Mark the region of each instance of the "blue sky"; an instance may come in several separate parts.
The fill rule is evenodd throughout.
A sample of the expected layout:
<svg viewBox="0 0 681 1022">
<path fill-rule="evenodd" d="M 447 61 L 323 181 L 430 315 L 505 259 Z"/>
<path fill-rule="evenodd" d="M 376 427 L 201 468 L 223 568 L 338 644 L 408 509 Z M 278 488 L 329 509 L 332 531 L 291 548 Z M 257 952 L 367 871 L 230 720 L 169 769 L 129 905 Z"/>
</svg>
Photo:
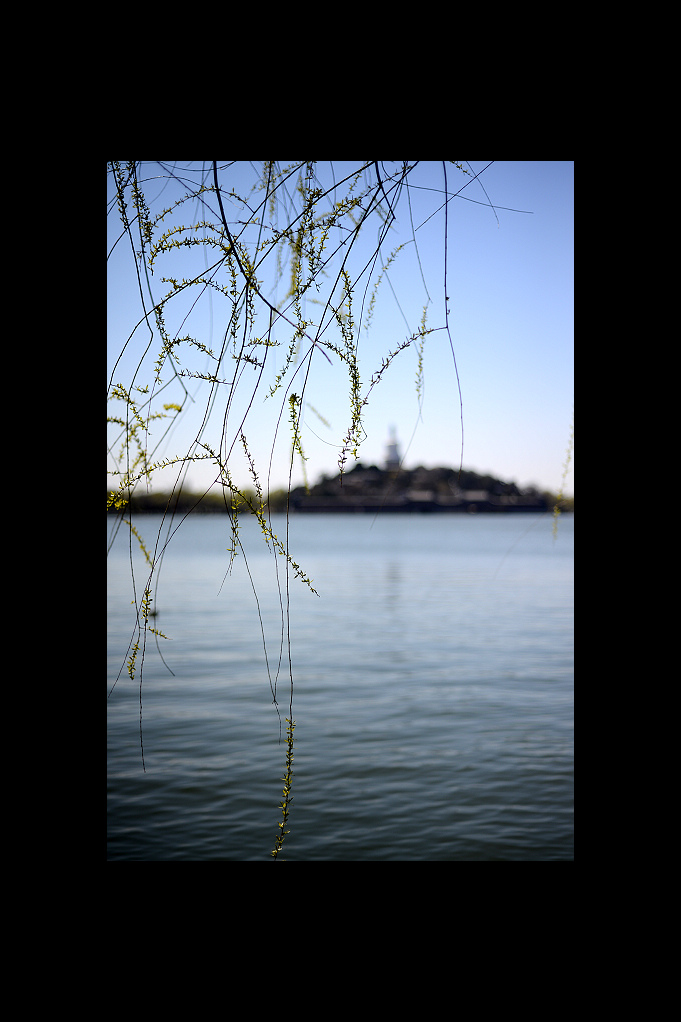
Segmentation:
<svg viewBox="0 0 681 1022">
<path fill-rule="evenodd" d="M 472 161 L 463 165 L 479 177 L 449 202 L 446 270 L 450 331 L 463 398 L 463 467 L 555 492 L 560 486 L 573 413 L 573 161 Z M 444 202 L 443 164 L 425 161 L 409 175 L 411 212 L 404 192 L 397 220 L 380 251 L 384 261 L 397 243 L 406 245 L 381 282 L 371 330 L 359 334 L 360 372 L 366 385 L 388 351 L 418 330 L 424 305 L 428 304 L 428 327 L 444 327 L 444 211 L 431 215 Z M 425 339 L 423 400 L 420 415 L 416 389 L 417 355 L 414 346 L 397 356 L 365 406 L 365 438 L 359 453 L 363 464 L 383 464 L 391 428 L 395 429 L 406 468 L 460 465 L 461 415 L 456 375 L 448 333 L 438 328 Z M 284 361 L 292 332 L 286 328 L 275 331 L 282 347 L 269 349 L 260 389 L 254 394 L 255 369 L 241 379 L 239 397 L 230 407 L 225 436 L 230 447 L 248 410 L 244 431 L 262 482 L 274 488 L 287 485 L 290 455 L 286 393 L 265 397 Z M 309 481 L 337 473 L 338 450 L 350 420 L 348 371 L 334 355 L 332 366 L 317 349 L 307 372 L 302 438 Z M 142 312 L 130 244 L 124 237 L 111 252 L 108 263 L 108 376 Z M 192 378 L 172 381 L 165 371 L 166 388 L 158 402 L 184 401 L 186 410 L 165 438 L 161 422 L 151 424 L 153 460 L 186 453 L 197 434 L 206 411 L 207 384 Z M 216 291 L 194 289 L 168 305 L 168 329 L 192 336 L 209 347 L 219 349 L 226 325 L 227 300 Z M 167 171 L 198 182 L 209 163 L 143 164 L 140 175 L 152 215 L 186 193 L 187 188 Z M 148 383 L 160 343 L 143 323 L 134 333 L 112 377 L 128 388 L 141 360 L 135 383 Z M 218 249 L 198 246 L 160 257 L 149 285 L 155 301 L 167 292 L 161 276 L 187 277 L 217 260 Z M 357 279 L 376 241 L 374 232 L 347 267 L 355 285 L 353 315 L 360 322 L 367 277 Z M 203 438 L 216 449 L 221 443 L 228 387 L 219 389 Z M 219 173 L 222 189 L 233 184 L 240 194 L 252 184 L 258 164 L 240 163 Z M 160 230 L 209 218 L 195 201 L 167 215 Z M 190 468 L 185 483 L 192 489 L 207 488 L 216 476 L 216 469 L 207 460 Z M 209 372 L 214 364 L 194 347 L 179 349 L 182 371 Z M 449 163 L 446 180 L 450 195 L 470 180 Z M 248 466 L 237 453 L 232 463 L 235 482 L 248 486 Z M 267 276 L 262 287 L 271 300 L 282 298 L 286 285 Z M 115 208 L 109 217 L 109 250 L 121 231 Z M 160 474 L 155 487 L 166 488 L 177 479 L 178 468 Z M 302 362 L 290 389 L 300 395 L 308 363 Z M 337 160 L 332 167 L 337 182 L 355 165 Z M 320 163 L 316 169 L 324 185 L 332 184 L 330 163 Z M 310 301 L 303 311 L 314 323 L 322 310 Z M 244 218 L 234 203 L 225 202 L 226 218 Z M 236 362 L 224 361 L 217 374 L 228 379 Z M 304 476 L 296 457 L 291 483 L 300 484 Z M 572 465 L 565 492 L 575 493 Z M 400 164 L 384 163 L 385 180 Z M 277 442 L 271 442 L 283 407 Z"/>
</svg>

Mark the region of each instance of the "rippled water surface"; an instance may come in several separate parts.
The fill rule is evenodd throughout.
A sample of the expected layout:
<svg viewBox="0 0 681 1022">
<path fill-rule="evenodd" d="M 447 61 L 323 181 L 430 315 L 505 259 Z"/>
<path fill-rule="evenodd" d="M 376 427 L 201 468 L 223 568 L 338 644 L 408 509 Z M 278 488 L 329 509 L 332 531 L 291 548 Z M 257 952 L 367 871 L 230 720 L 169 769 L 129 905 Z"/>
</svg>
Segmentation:
<svg viewBox="0 0 681 1022">
<path fill-rule="evenodd" d="M 293 708 L 296 742 L 290 829 L 279 861 L 569 861 L 573 859 L 573 517 L 561 516 L 555 541 L 550 516 L 502 515 L 328 515 L 292 516 L 289 527 L 292 557 L 311 578 L 319 597 L 290 575 L 288 629 L 285 560 L 268 552 L 256 521 L 244 520 L 241 533 L 245 552 L 228 572 L 229 520 L 224 516 L 189 516 L 170 542 L 153 585 L 158 614 L 151 622 L 170 639 L 163 640 L 147 635 L 142 686 L 142 732 L 146 772 L 141 768 L 139 672 L 131 682 L 124 664 L 135 621 L 128 535 L 119 530 L 109 556 L 108 671 L 108 722 L 108 860 L 113 861 L 268 861 L 277 834 L 286 748 L 271 690 L 275 688 L 282 722 L 289 713 L 289 638 L 294 686 Z M 151 550 L 162 523 L 159 516 L 140 516 L 136 523 Z M 143 557 L 133 554 L 137 597 L 143 592 L 149 570 Z M 273 515 L 274 532 L 285 541 L 286 518 Z"/>
</svg>

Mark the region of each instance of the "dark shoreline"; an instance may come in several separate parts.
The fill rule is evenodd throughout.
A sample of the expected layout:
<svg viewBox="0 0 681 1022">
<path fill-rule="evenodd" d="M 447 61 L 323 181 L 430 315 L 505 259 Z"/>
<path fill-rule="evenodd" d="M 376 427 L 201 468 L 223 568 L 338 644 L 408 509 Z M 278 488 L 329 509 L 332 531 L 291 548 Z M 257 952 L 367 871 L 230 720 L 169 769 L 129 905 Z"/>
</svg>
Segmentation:
<svg viewBox="0 0 681 1022">
<path fill-rule="evenodd" d="M 542 513 L 553 509 L 553 502 L 518 498 L 513 503 L 509 500 L 480 499 L 456 501 L 416 500 L 393 498 L 320 498 L 292 495 L 287 507 L 286 498 L 273 500 L 264 508 L 275 513 L 314 514 L 356 513 L 373 514 L 380 513 L 437 514 L 488 513 L 495 514 Z M 232 514 L 232 508 L 220 497 L 183 494 L 178 498 L 159 493 L 140 496 L 134 495 L 129 503 L 122 509 L 123 513 L 142 514 L 162 514 L 167 511 L 184 514 Z M 245 514 L 252 513 L 247 505 L 242 505 L 238 513 Z M 116 508 L 110 507 L 108 513 L 118 513 Z M 571 511 L 573 506 L 562 508 Z"/>
<path fill-rule="evenodd" d="M 458 471 L 447 468 L 390 471 L 357 463 L 352 470 L 334 478 L 323 477 L 309 490 L 299 486 L 288 492 L 282 489 L 269 492 L 265 509 L 275 513 L 288 512 L 304 514 L 337 513 L 418 513 L 422 514 L 465 513 L 543 513 L 553 509 L 557 500 L 556 494 L 540 491 L 531 486 L 521 489 L 517 485 L 469 470 Z M 157 513 L 233 513 L 232 494 L 211 492 L 204 495 L 183 491 L 178 494 L 134 492 L 123 510 L 134 514 Z M 254 508 L 260 504 L 253 490 L 244 490 L 243 495 Z M 574 511 L 574 498 L 560 500 L 561 511 Z M 236 494 L 240 513 L 251 513 L 250 507 Z M 117 513 L 113 505 L 108 513 Z"/>
</svg>

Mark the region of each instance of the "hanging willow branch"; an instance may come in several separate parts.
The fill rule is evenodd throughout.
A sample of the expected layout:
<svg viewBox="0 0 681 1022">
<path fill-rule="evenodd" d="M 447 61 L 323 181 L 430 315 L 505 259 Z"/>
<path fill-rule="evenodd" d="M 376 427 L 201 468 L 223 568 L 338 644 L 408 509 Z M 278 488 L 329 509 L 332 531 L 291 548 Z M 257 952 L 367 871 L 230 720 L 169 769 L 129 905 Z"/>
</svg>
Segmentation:
<svg viewBox="0 0 681 1022">
<path fill-rule="evenodd" d="M 419 226 L 413 223 L 409 183 L 419 162 L 366 161 L 353 165 L 337 181 L 335 168 L 311 160 L 284 165 L 266 160 L 247 182 L 252 165 L 207 163 L 180 168 L 176 165 L 110 161 L 110 213 L 121 221 L 110 252 L 127 243 L 134 269 L 140 313 L 137 323 L 114 356 L 108 385 L 109 471 L 108 508 L 116 515 L 113 533 L 125 521 L 129 529 L 131 568 L 133 539 L 138 539 L 146 560 L 146 576 L 138 586 L 133 572 L 135 621 L 120 672 L 139 679 L 140 741 L 144 766 L 142 719 L 143 670 L 147 635 L 166 638 L 149 626 L 150 599 L 167 547 L 183 519 L 177 520 L 174 507 L 190 468 L 199 462 L 211 464 L 231 519 L 230 560 L 244 553 L 239 534 L 239 515 L 255 515 L 278 572 L 279 557 L 283 557 L 281 646 L 289 648 L 289 706 L 283 815 L 273 855 L 276 860 L 288 831 L 293 755 L 293 674 L 290 655 L 289 580 L 297 577 L 315 593 L 312 582 L 289 548 L 287 515 L 284 535 L 276 536 L 268 510 L 268 493 L 277 436 L 284 422 L 289 428 L 288 478 L 290 490 L 295 455 L 305 464 L 302 428 L 312 366 L 319 356 L 342 372 L 348 400 L 347 421 L 336 442 L 341 477 L 349 457 L 357 458 L 365 436 L 364 415 L 372 392 L 401 353 L 413 347 L 417 358 L 417 396 L 420 408 L 423 386 L 425 337 L 435 330 L 447 330 L 459 395 L 461 391 L 450 330 L 446 278 L 447 208 L 454 193 L 448 189 L 446 164 L 442 164 L 444 188 L 435 197 L 435 209 Z M 426 304 L 418 331 L 411 329 L 378 352 L 375 345 L 362 348 L 372 357 L 360 359 L 360 339 L 373 335 L 376 311 L 384 293 L 407 319 L 389 280 L 395 264 L 412 245 L 419 267 L 418 230 L 438 211 L 444 210 L 444 298 L 440 323 L 426 329 Z M 144 539 L 125 512 L 137 487 L 151 485 L 160 472 L 174 472 L 172 491 L 154 542 Z M 269 466 L 257 466 L 250 443 L 251 425 L 271 407 L 276 406 Z M 195 328 L 197 312 L 207 305 L 218 329 L 207 334 Z M 412 240 L 395 246 L 389 235 L 403 217 Z M 236 463 L 244 457 L 255 492 L 238 485 Z M 184 423 L 191 424 L 190 441 L 177 450 L 172 446 Z M 449 163 L 463 176 L 462 189 L 473 180 L 461 163 Z M 273 702 L 277 705 L 276 682 L 270 679 Z M 272 368 L 273 352 L 284 353 Z M 136 296 L 120 294 L 121 305 Z"/>
</svg>

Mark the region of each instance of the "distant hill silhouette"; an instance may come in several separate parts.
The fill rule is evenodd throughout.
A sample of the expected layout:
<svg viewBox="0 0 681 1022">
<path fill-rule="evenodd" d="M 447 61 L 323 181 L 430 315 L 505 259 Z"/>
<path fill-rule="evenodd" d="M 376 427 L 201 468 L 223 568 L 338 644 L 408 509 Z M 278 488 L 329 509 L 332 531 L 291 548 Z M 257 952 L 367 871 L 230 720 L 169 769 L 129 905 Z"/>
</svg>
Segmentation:
<svg viewBox="0 0 681 1022">
<path fill-rule="evenodd" d="M 450 468 L 384 470 L 374 465 L 366 467 L 360 461 L 350 471 L 332 478 L 324 477 L 307 492 L 301 486 L 291 492 L 290 506 L 299 512 L 351 510 L 360 511 L 427 512 L 544 511 L 550 506 L 550 495 L 540 493 L 532 487 L 521 491 L 515 483 L 507 483 L 489 475 L 482 475 L 470 470 L 460 471 Z"/>
<path fill-rule="evenodd" d="M 515 484 L 469 470 L 446 468 L 383 469 L 359 462 L 341 476 L 328 477 L 324 475 L 307 493 L 304 487 L 293 488 L 287 501 L 286 490 L 270 491 L 268 508 L 275 512 L 289 510 L 302 513 L 340 512 L 374 512 L 460 513 L 541 512 L 553 507 L 554 495 L 540 492 L 533 487 L 520 488 Z M 225 513 L 231 509 L 231 501 L 219 492 L 202 496 L 184 491 L 171 497 L 166 493 L 134 493 L 127 509 L 135 513 L 163 513 L 167 508 L 177 513 Z M 573 510 L 573 501 L 563 502 L 564 509 Z"/>
</svg>

